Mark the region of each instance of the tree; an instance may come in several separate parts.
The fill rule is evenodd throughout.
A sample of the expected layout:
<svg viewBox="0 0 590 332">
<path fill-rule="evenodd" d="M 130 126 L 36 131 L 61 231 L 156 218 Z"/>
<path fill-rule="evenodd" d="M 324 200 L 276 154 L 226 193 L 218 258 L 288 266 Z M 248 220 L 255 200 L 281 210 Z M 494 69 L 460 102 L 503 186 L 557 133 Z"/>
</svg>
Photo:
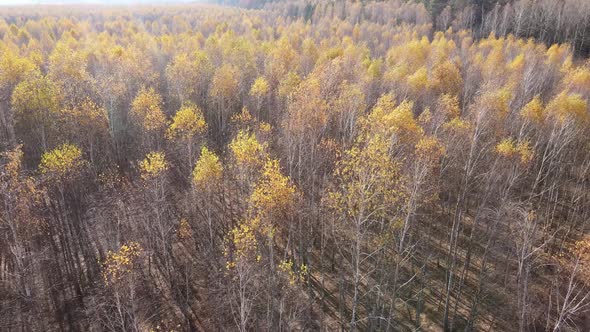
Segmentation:
<svg viewBox="0 0 590 332">
<path fill-rule="evenodd" d="M 199 139 L 207 132 L 207 126 L 202 111 L 194 103 L 186 102 L 173 117 L 166 134 L 167 138 L 178 145 L 182 146 L 187 158 L 187 165 L 189 170 L 193 167 L 195 156 L 194 152 Z"/>
<path fill-rule="evenodd" d="M 25 148 L 29 151 L 36 151 L 35 146 L 40 146 L 42 151 L 46 151 L 51 145 L 49 141 L 52 137 L 50 136 L 55 128 L 56 116 L 61 104 L 61 96 L 59 88 L 46 77 L 40 76 L 30 78 L 19 83 L 15 88 L 12 95 L 11 102 L 19 135 L 25 140 Z M 31 133 L 35 136 L 30 137 L 24 133 Z"/>
<path fill-rule="evenodd" d="M 86 69 L 86 54 L 76 49 L 77 47 L 77 42 L 70 34 L 65 34 L 59 42 L 55 46 L 49 58 L 49 66 L 48 77 L 58 86 L 63 95 L 63 97 L 67 104 L 71 106 L 83 102 L 92 92 L 92 78 L 90 74 Z"/>
<path fill-rule="evenodd" d="M 68 141 L 74 142 L 78 145 L 82 147 L 85 152 L 87 150 L 89 161 L 96 169 L 102 161 L 104 166 L 109 149 L 110 141 L 108 115 L 104 108 L 97 105 L 90 99 L 86 99 L 80 103 L 70 108 L 60 110 L 59 126 L 64 130 L 61 134 Z"/>
<path fill-rule="evenodd" d="M 261 76 L 256 79 L 252 85 L 250 90 L 249 95 L 256 98 L 256 113 L 257 117 L 260 117 L 260 113 L 262 104 L 265 98 L 269 92 L 269 83 L 265 78 Z M 267 114 L 266 118 L 270 117 Z"/>
<path fill-rule="evenodd" d="M 209 93 L 213 100 L 217 106 L 216 123 L 218 127 L 220 135 L 223 135 L 226 125 L 226 120 L 232 113 L 237 104 L 239 96 L 239 92 L 240 69 L 233 65 L 225 64 L 217 69 L 212 79 L 211 87 Z"/>
<path fill-rule="evenodd" d="M 166 68 L 166 77 L 169 85 L 174 95 L 179 99 L 181 103 L 192 100 L 194 98 L 200 102 L 204 102 L 207 91 L 207 86 L 211 78 L 213 67 L 206 53 L 202 51 L 197 51 L 190 54 L 180 53 L 175 56 Z"/>
<path fill-rule="evenodd" d="M 212 204 L 213 196 L 219 189 L 223 174 L 223 166 L 220 161 L 218 156 L 204 145 L 201 150 L 201 155 L 194 168 L 192 174 L 192 181 L 196 191 L 198 191 L 204 194 L 201 201 L 205 208 L 207 222 L 209 230 L 209 239 L 212 247 L 214 243 L 213 216 L 212 214 L 214 210 Z"/>
<path fill-rule="evenodd" d="M 10 142 L 11 144 L 15 144 L 15 137 L 13 119 L 13 115 L 9 108 L 10 98 L 14 88 L 22 81 L 32 77 L 40 75 L 38 66 L 30 59 L 22 57 L 7 49 L 3 50 L 3 54 L 0 58 L 0 102 L 2 106 L 0 108 L 0 125 L 2 128 L 2 137 L 4 137 L 6 142 Z"/>
<path fill-rule="evenodd" d="M 399 166 L 395 161 L 391 160 L 389 155 L 388 140 L 382 136 L 375 135 L 358 142 L 350 150 L 346 151 L 342 161 L 338 163 L 335 173 L 337 187 L 327 195 L 328 205 L 333 212 L 336 221 L 345 231 L 340 235 L 348 246 L 343 249 L 346 256 L 348 252 L 351 258 L 346 258 L 351 270 L 353 293 L 351 301 L 352 305 L 350 321 L 350 330 L 356 330 L 359 322 L 360 299 L 364 297 L 361 293 L 361 281 L 369 277 L 363 273 L 362 265 L 363 257 L 370 257 L 373 250 L 380 250 L 369 247 L 381 223 L 388 227 L 396 228 L 396 211 L 401 200 L 399 177 Z"/>
<path fill-rule="evenodd" d="M 40 314 L 42 310 L 40 303 L 42 289 L 35 283 L 36 275 L 42 273 L 40 264 L 36 263 L 42 256 L 34 238 L 43 231 L 44 223 L 42 218 L 37 212 L 41 204 L 43 192 L 37 185 L 33 178 L 26 175 L 22 165 L 23 155 L 21 145 L 1 155 L 2 165 L 0 169 L 0 201 L 3 205 L 0 209 L 0 227 L 6 229 L 5 236 L 5 243 L 0 250 L 1 255 L 6 261 L 7 276 L 4 280 L 6 284 L 6 292 L 2 297 L 1 301 L 5 303 L 9 301 L 13 302 L 14 310 L 10 310 L 16 325 L 23 326 L 38 326 L 33 317 Z"/>
<path fill-rule="evenodd" d="M 160 147 L 160 135 L 163 134 L 166 124 L 166 118 L 162 110 L 162 97 L 152 88 L 148 89 L 142 88 L 138 93 L 131 105 L 130 117 L 131 123 L 138 129 L 141 139 L 141 145 L 148 149 Z"/>
</svg>

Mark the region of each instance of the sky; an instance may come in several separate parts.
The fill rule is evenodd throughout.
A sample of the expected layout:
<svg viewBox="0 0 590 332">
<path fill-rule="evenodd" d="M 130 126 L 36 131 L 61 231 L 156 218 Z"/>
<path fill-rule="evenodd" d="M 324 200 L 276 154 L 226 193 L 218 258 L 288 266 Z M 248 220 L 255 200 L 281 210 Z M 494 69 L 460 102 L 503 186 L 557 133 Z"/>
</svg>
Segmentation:
<svg viewBox="0 0 590 332">
<path fill-rule="evenodd" d="M 145 4 L 156 3 L 160 4 L 165 3 L 176 3 L 199 2 L 205 2 L 201 0 L 0 0 L 0 6 L 5 5 L 5 6 L 22 5 L 49 4 L 105 4 L 109 5 L 126 4 Z"/>
</svg>

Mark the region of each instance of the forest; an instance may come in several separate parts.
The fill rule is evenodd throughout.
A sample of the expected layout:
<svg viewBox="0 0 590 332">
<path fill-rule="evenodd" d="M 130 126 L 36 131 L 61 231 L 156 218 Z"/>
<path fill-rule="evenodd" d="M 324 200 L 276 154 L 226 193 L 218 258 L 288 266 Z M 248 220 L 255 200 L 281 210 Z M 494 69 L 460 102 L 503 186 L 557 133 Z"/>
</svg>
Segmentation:
<svg viewBox="0 0 590 332">
<path fill-rule="evenodd" d="M 253 0 L 203 4 L 116 6 L 89 5 L 0 7 L 0 331 L 590 331 L 590 0 L 463 0 L 387 1 Z"/>
</svg>

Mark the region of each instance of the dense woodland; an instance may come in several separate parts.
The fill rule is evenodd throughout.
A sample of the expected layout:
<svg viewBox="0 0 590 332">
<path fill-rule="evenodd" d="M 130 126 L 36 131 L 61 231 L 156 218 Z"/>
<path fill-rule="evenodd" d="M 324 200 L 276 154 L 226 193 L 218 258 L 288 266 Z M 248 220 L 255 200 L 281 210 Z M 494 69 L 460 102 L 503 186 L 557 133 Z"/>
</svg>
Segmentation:
<svg viewBox="0 0 590 332">
<path fill-rule="evenodd" d="M 0 8 L 0 329 L 4 331 L 588 331 L 590 327 L 590 112 L 590 61 L 585 60 L 590 46 L 590 1 L 519 0 L 515 1 L 330 2 L 314 1 L 247 2 L 251 8 L 185 5 L 107 8 L 86 6 Z"/>
</svg>

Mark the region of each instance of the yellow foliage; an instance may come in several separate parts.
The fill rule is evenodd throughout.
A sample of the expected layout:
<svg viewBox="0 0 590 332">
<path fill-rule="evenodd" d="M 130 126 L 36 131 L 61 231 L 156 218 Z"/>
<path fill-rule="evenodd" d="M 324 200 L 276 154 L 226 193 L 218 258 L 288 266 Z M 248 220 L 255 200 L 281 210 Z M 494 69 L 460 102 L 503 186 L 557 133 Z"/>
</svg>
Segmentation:
<svg viewBox="0 0 590 332">
<path fill-rule="evenodd" d="M 269 85 L 267 80 L 263 77 L 261 76 L 256 79 L 251 88 L 249 94 L 252 96 L 261 97 L 268 93 L 269 89 Z"/>
<path fill-rule="evenodd" d="M 423 37 L 420 41 L 416 39 L 392 48 L 387 55 L 387 61 L 390 66 L 395 66 L 400 64 L 404 64 L 408 66 L 410 70 L 415 71 L 426 64 L 430 51 L 431 45 L 427 37 Z"/>
<path fill-rule="evenodd" d="M 522 108 L 521 112 L 521 116 L 526 119 L 531 121 L 537 124 L 542 124 L 545 119 L 545 111 L 541 100 L 539 96 L 537 95 L 528 103 Z"/>
<path fill-rule="evenodd" d="M 460 93 L 463 82 L 460 70 L 454 62 L 447 60 L 435 66 L 432 71 L 432 80 L 431 85 L 433 89 L 440 93 L 450 94 L 457 95 Z"/>
<path fill-rule="evenodd" d="M 199 159 L 196 164 L 192 174 L 193 178 L 193 183 L 198 186 L 203 187 L 209 183 L 218 181 L 221 179 L 223 171 L 223 167 L 217 155 L 204 146 L 201 150 L 201 155 Z"/>
<path fill-rule="evenodd" d="M 232 123 L 236 123 L 236 124 L 244 126 L 249 124 L 252 122 L 253 118 L 250 113 L 246 107 L 243 107 L 241 112 L 236 114 L 232 115 L 231 120 Z"/>
<path fill-rule="evenodd" d="M 103 263 L 103 270 L 102 275 L 105 283 L 111 285 L 116 283 L 121 280 L 133 269 L 138 257 L 140 256 L 143 251 L 142 247 L 136 242 L 132 242 L 122 245 L 118 251 L 109 251 L 106 258 Z"/>
<path fill-rule="evenodd" d="M 508 65 L 508 68 L 510 72 L 521 72 L 524 67 L 525 62 L 525 58 L 524 54 L 520 54 L 514 58 Z"/>
<path fill-rule="evenodd" d="M 44 122 L 48 120 L 44 118 L 53 112 L 57 112 L 61 102 L 61 94 L 58 87 L 50 80 L 46 77 L 37 77 L 32 79 L 28 79 L 21 82 L 14 88 L 11 99 L 13 109 L 17 118 L 28 118 L 34 121 L 39 121 Z"/>
<path fill-rule="evenodd" d="M 495 149 L 498 154 L 506 158 L 518 158 L 521 164 L 526 165 L 533 159 L 534 153 L 528 141 L 524 141 L 518 142 L 510 138 L 504 138 L 501 142 L 497 144 Z"/>
<path fill-rule="evenodd" d="M 382 133 L 389 136 L 396 134 L 405 139 L 414 140 L 424 132 L 414 117 L 413 110 L 413 102 L 409 101 L 404 101 L 396 107 L 394 98 L 391 94 L 387 94 L 380 97 L 369 116 L 365 125 L 369 131 Z"/>
<path fill-rule="evenodd" d="M 41 174 L 53 174 L 61 177 L 75 171 L 83 165 L 82 153 L 80 149 L 74 145 L 66 143 L 57 148 L 43 154 L 41 160 L 39 167 Z"/>
<path fill-rule="evenodd" d="M 347 221 L 362 222 L 359 218 L 365 218 L 367 214 L 371 214 L 374 219 L 385 216 L 402 197 L 399 164 L 392 160 L 389 155 L 389 140 L 380 135 L 371 136 L 366 142 L 358 142 L 350 149 L 345 152 L 342 160 L 338 162 L 336 169 L 334 173 L 340 185 L 335 191 L 331 191 L 328 195 L 328 206 L 340 215 L 345 215 Z"/>
<path fill-rule="evenodd" d="M 525 165 L 527 164 L 533 159 L 534 153 L 531 146 L 530 145 L 529 141 L 522 141 L 518 143 L 516 147 L 518 152 L 520 156 L 520 162 Z"/>
<path fill-rule="evenodd" d="M 290 285 L 294 285 L 297 282 L 303 282 L 308 274 L 308 269 L 307 265 L 303 264 L 297 268 L 294 268 L 294 263 L 290 260 L 281 260 L 278 265 L 278 269 L 287 275 L 288 280 Z"/>
<path fill-rule="evenodd" d="M 213 69 L 213 66 L 206 53 L 199 50 L 191 54 L 180 53 L 173 58 L 166 68 L 166 78 L 172 88 L 172 92 L 176 94 L 181 100 L 184 100 L 195 94 L 202 86 L 209 77 Z"/>
<path fill-rule="evenodd" d="M 437 105 L 437 110 L 445 115 L 445 118 L 452 119 L 460 116 L 459 100 L 457 96 L 447 94 L 443 94 L 438 98 Z"/>
<path fill-rule="evenodd" d="M 267 215 L 273 213 L 289 211 L 294 205 L 296 188 L 291 182 L 289 178 L 281 173 L 278 160 L 268 159 L 264 166 L 262 175 L 259 181 L 256 185 L 250 199 L 253 206 L 261 215 Z"/>
<path fill-rule="evenodd" d="M 184 140 L 188 140 L 198 135 L 205 133 L 207 129 L 207 125 L 202 112 L 195 104 L 189 102 L 183 104 L 183 105 L 173 118 L 167 132 L 167 137 L 170 139 L 174 139 L 179 138 Z"/>
<path fill-rule="evenodd" d="M 546 53 L 547 59 L 546 61 L 551 64 L 559 64 L 567 59 L 569 52 L 568 46 L 564 44 L 562 45 L 553 44 L 547 51 Z"/>
<path fill-rule="evenodd" d="M 19 57 L 12 52 L 7 50 L 2 50 L 0 57 L 0 91 L 2 91 L 10 89 L 24 79 L 31 76 L 36 76 L 40 73 L 34 62 L 26 58 Z"/>
<path fill-rule="evenodd" d="M 401 138 L 402 142 L 409 141 L 414 141 L 424 132 L 416 120 L 413 113 L 413 102 L 408 101 L 404 101 L 399 105 L 396 108 L 391 95 L 383 95 L 378 101 L 372 112 L 369 116 L 369 127 L 372 131 L 376 130 L 386 135 L 397 135 Z"/>
<path fill-rule="evenodd" d="M 245 131 L 241 130 L 229 145 L 234 157 L 238 164 L 248 166 L 254 166 L 259 165 L 261 159 L 265 153 L 265 144 L 259 143 L 254 133 L 249 133 Z"/>
<path fill-rule="evenodd" d="M 402 82 L 407 81 L 407 78 L 410 73 L 409 70 L 408 66 L 402 63 L 391 67 L 385 72 L 384 76 L 384 80 L 390 84 L 398 82 Z"/>
<path fill-rule="evenodd" d="M 271 133 L 272 127 L 269 123 L 266 122 L 262 122 L 259 124 L 259 128 L 260 132 L 267 134 Z"/>
<path fill-rule="evenodd" d="M 256 236 L 256 232 L 259 228 L 260 224 L 260 220 L 256 218 L 250 220 L 244 221 L 239 224 L 231 230 L 228 237 L 229 243 L 233 250 L 231 251 L 232 255 L 230 257 L 230 251 L 225 247 L 224 253 L 228 261 L 226 267 L 228 270 L 234 268 L 238 262 L 250 259 L 260 260 L 257 256 L 255 259 L 255 255 L 258 249 L 258 242 Z"/>
<path fill-rule="evenodd" d="M 445 147 L 434 137 L 424 137 L 415 145 L 416 154 L 420 159 L 435 162 L 444 155 L 445 151 Z"/>
<path fill-rule="evenodd" d="M 169 166 L 165 158 L 165 154 L 162 152 L 151 152 L 146 155 L 146 158 L 139 163 L 140 171 L 142 179 L 147 180 L 157 177 L 167 170 Z"/>
<path fill-rule="evenodd" d="M 233 65 L 225 64 L 217 69 L 213 77 L 212 83 L 210 91 L 211 96 L 220 99 L 232 99 L 236 97 L 238 89 L 240 69 Z"/>
<path fill-rule="evenodd" d="M 495 112 L 502 118 L 504 118 L 509 115 L 510 111 L 510 103 L 512 99 L 512 92 L 510 86 L 506 86 L 502 88 L 497 90 L 486 92 L 481 96 L 480 102 L 481 106 L 489 109 Z"/>
<path fill-rule="evenodd" d="M 108 129 L 108 117 L 107 112 L 104 108 L 97 105 L 90 99 L 85 99 L 82 103 L 72 108 L 68 108 L 61 110 L 61 116 L 67 121 L 69 126 L 74 127 L 67 130 L 73 130 L 77 129 L 83 132 L 84 135 L 88 135 L 91 131 L 98 132 L 106 132 Z"/>
<path fill-rule="evenodd" d="M 574 70 L 570 73 L 564 77 L 565 85 L 570 88 L 577 89 L 590 92 L 590 68 L 586 66 L 584 67 L 579 67 Z"/>
<path fill-rule="evenodd" d="M 142 88 L 132 103 L 132 108 L 130 114 L 134 121 L 145 131 L 150 132 L 158 131 L 164 128 L 166 124 L 166 118 L 161 108 L 162 100 L 161 96 L 155 92 L 153 88 L 148 89 Z"/>
<path fill-rule="evenodd" d="M 279 83 L 279 95 L 284 98 L 287 97 L 291 97 L 295 93 L 301 82 L 300 76 L 293 72 L 289 72 Z"/>
<path fill-rule="evenodd" d="M 375 60 L 371 61 L 367 69 L 367 72 L 370 78 L 376 79 L 380 77 L 381 75 L 383 64 L 380 58 Z"/>
<path fill-rule="evenodd" d="M 579 94 L 570 94 L 564 91 L 558 95 L 551 101 L 548 104 L 546 109 L 548 114 L 554 116 L 558 122 L 564 123 L 571 119 L 580 123 L 587 123 L 588 119 L 588 106 L 587 101 L 582 98 Z"/>
<path fill-rule="evenodd" d="M 464 120 L 459 117 L 455 117 L 449 121 L 445 123 L 444 122 L 443 128 L 457 133 L 464 133 L 468 132 L 471 128 L 471 126 L 468 122 Z"/>
<path fill-rule="evenodd" d="M 419 93 L 429 87 L 428 71 L 425 67 L 421 67 L 415 72 L 407 78 L 407 82 L 410 89 L 413 93 Z"/>
</svg>

